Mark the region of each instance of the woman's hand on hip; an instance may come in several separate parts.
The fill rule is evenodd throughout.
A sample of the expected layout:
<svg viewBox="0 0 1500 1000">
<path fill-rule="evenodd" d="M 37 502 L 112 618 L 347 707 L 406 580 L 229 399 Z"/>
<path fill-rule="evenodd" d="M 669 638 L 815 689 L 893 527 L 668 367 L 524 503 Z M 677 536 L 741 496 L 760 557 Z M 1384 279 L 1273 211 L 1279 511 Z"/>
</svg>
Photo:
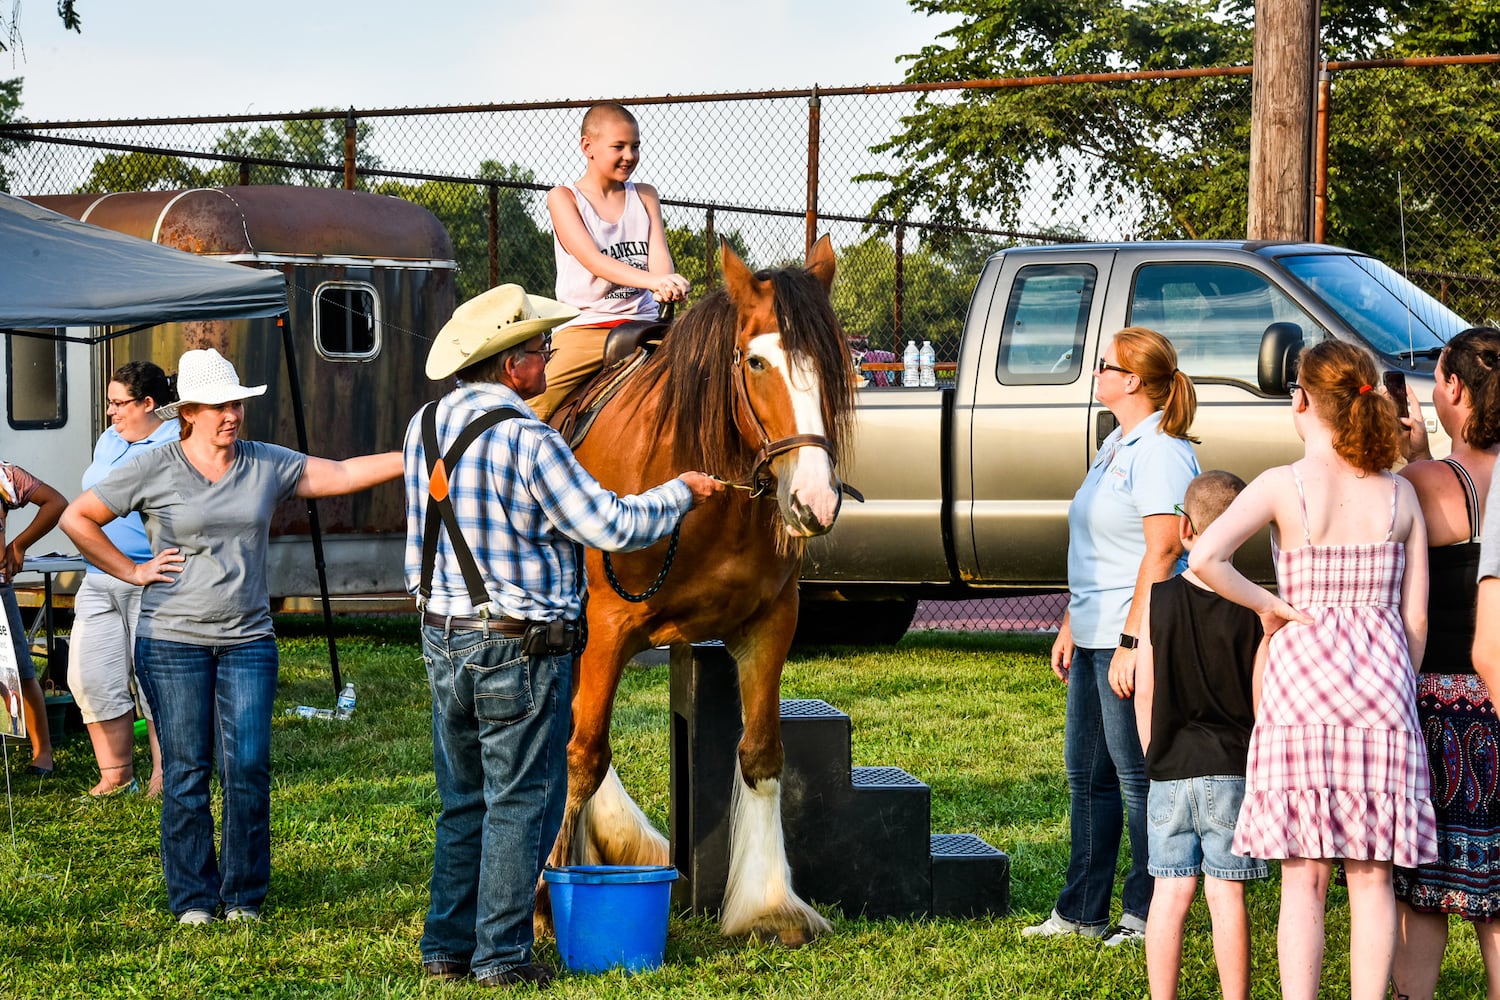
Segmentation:
<svg viewBox="0 0 1500 1000">
<path fill-rule="evenodd" d="M 145 586 L 152 583 L 171 582 L 176 578 L 172 575 L 182 573 L 185 558 L 177 547 L 163 549 L 146 562 L 137 564 L 132 582 L 139 586 Z"/>
</svg>

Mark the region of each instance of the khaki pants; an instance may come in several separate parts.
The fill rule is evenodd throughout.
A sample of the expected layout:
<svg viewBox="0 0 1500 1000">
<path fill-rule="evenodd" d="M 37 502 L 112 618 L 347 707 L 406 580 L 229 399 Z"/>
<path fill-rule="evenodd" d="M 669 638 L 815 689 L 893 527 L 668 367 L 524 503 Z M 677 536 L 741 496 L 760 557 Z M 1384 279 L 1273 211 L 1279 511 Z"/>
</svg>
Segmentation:
<svg viewBox="0 0 1500 1000">
<path fill-rule="evenodd" d="M 526 401 L 541 420 L 546 421 L 575 389 L 588 380 L 602 368 L 604 345 L 611 328 L 599 326 L 575 326 L 554 332 L 552 343 L 556 353 L 546 366 L 547 386 L 545 392 Z"/>
</svg>

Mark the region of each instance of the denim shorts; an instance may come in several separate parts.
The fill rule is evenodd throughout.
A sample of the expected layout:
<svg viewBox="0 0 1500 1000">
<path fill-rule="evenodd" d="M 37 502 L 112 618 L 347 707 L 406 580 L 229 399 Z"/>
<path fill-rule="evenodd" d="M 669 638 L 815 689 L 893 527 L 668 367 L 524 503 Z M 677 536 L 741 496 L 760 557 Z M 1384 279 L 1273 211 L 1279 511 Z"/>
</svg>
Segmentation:
<svg viewBox="0 0 1500 1000">
<path fill-rule="evenodd" d="M 1244 776 L 1206 776 L 1163 781 L 1151 780 L 1148 798 L 1149 871 L 1154 878 L 1195 877 L 1200 873 L 1224 880 L 1240 881 L 1267 877 L 1268 871 L 1265 861 L 1236 855 L 1232 849 L 1235 827 L 1245 788 Z"/>
</svg>

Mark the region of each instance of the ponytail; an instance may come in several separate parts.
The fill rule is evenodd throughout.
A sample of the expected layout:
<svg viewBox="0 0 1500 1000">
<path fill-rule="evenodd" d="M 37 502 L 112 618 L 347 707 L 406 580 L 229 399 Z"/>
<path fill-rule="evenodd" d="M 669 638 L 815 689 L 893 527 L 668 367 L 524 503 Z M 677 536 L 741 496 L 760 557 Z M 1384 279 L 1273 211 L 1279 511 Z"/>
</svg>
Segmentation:
<svg viewBox="0 0 1500 1000">
<path fill-rule="evenodd" d="M 1373 357 L 1364 349 L 1348 342 L 1329 339 L 1302 350 L 1298 367 L 1298 383 L 1317 404 L 1317 413 L 1333 432 L 1332 444 L 1336 454 L 1357 469 L 1368 474 L 1390 469 L 1401 455 L 1397 415 L 1394 402 L 1386 395 L 1371 388 L 1379 382 L 1379 372 Z"/>
<path fill-rule="evenodd" d="M 1116 353 L 1121 365 L 1139 378 L 1144 392 L 1156 410 L 1163 412 L 1159 432 L 1196 443 L 1200 440 L 1187 433 L 1196 415 L 1196 393 L 1190 378 L 1177 367 L 1177 354 L 1171 342 L 1161 334 L 1148 328 L 1136 326 L 1120 330 L 1113 337 Z"/>
</svg>

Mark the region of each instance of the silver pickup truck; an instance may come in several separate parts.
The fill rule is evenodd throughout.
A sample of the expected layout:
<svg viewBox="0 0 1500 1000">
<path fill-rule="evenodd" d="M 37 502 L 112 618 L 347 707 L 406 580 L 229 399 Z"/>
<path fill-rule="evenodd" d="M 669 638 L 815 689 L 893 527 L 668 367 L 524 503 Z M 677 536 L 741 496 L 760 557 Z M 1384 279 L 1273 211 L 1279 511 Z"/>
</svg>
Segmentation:
<svg viewBox="0 0 1500 1000">
<path fill-rule="evenodd" d="M 864 504 L 846 502 L 833 532 L 808 544 L 802 578 L 804 636 L 892 642 L 909 626 L 917 599 L 1023 595 L 1066 589 L 1067 507 L 1099 445 L 1115 425 L 1111 414 L 1093 399 L 1092 367 L 1113 332 L 1130 325 L 1150 327 L 1171 338 L 1199 396 L 1194 432 L 1201 467 L 1229 469 L 1248 479 L 1302 453 L 1288 413 L 1287 369 L 1301 347 L 1331 336 L 1364 344 L 1386 368 L 1403 371 L 1422 400 L 1430 400 L 1433 368 L 1442 343 L 1469 324 L 1376 258 L 1316 243 L 1141 242 L 1016 248 L 989 257 L 971 299 L 953 376 L 934 388 L 864 386 L 860 391 L 853 459 L 839 471 L 865 495 Z M 1272 579 L 1268 546 L 1253 541 L 1242 550 L 1241 565 L 1260 580 Z M 1434 454 L 1445 455 L 1450 445 L 1430 418 Z"/>
</svg>

